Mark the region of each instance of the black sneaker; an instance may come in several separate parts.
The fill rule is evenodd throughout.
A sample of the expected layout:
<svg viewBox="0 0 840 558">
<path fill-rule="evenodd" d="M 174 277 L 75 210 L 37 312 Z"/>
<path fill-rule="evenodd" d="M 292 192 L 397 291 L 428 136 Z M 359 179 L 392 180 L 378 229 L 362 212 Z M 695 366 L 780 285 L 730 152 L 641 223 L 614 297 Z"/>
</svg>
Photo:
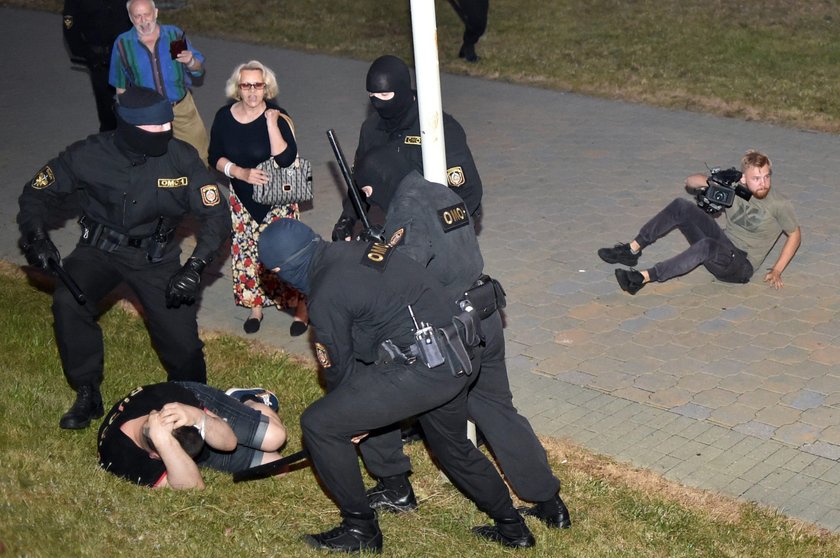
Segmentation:
<svg viewBox="0 0 840 558">
<path fill-rule="evenodd" d="M 468 62 L 473 63 L 478 62 L 479 58 L 475 51 L 475 45 L 471 44 L 463 43 L 460 49 L 459 53 L 459 57 L 464 59 Z"/>
<path fill-rule="evenodd" d="M 77 391 L 77 396 L 75 402 L 71 407 L 60 419 L 60 427 L 64 429 L 82 429 L 88 427 L 93 419 L 102 417 L 104 413 L 102 398 L 98 388 L 91 385 L 86 385 L 80 387 Z"/>
<path fill-rule="evenodd" d="M 572 526 L 568 510 L 565 504 L 558 494 L 550 500 L 537 503 L 535 506 L 518 509 L 522 515 L 536 517 L 550 528 L 568 529 Z"/>
<path fill-rule="evenodd" d="M 499 519 L 495 520 L 495 525 L 485 525 L 472 528 L 473 533 L 480 537 L 496 542 L 508 547 L 515 548 L 527 548 L 535 546 L 535 540 L 531 532 L 521 517 L 506 519 Z"/>
<path fill-rule="evenodd" d="M 621 269 L 615 269 L 615 275 L 621 289 L 634 296 L 644 285 L 644 277 L 641 273 L 634 269 L 627 270 Z"/>
<path fill-rule="evenodd" d="M 388 488 L 380 481 L 373 487 L 365 492 L 366 493 L 370 507 L 377 510 L 386 511 L 393 513 L 400 513 L 412 511 L 417 508 L 417 503 L 413 488 L 408 482 L 407 489 L 402 491 L 394 489 Z"/>
<path fill-rule="evenodd" d="M 381 553 L 383 545 L 383 539 L 381 531 L 375 518 L 371 520 L 364 520 L 348 518 L 344 518 L 341 524 L 335 528 L 321 533 L 304 535 L 303 539 L 306 544 L 313 548 L 332 551 L 352 553 L 370 552 Z"/>
<path fill-rule="evenodd" d="M 612 264 L 620 264 L 632 267 L 637 265 L 641 253 L 641 249 L 638 253 L 633 253 L 629 244 L 624 243 L 620 243 L 611 248 L 602 248 L 597 251 L 598 256 L 607 263 Z"/>
</svg>

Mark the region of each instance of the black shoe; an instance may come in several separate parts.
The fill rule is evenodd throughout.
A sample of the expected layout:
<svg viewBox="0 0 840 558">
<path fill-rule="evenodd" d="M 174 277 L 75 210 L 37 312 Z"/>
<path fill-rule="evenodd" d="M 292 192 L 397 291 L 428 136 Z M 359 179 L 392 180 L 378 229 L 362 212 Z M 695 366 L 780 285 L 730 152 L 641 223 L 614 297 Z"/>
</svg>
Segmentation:
<svg viewBox="0 0 840 558">
<path fill-rule="evenodd" d="M 303 334 L 307 331 L 308 327 L 308 323 L 298 320 L 294 320 L 290 326 L 290 335 L 295 337 Z"/>
<path fill-rule="evenodd" d="M 620 243 L 611 248 L 602 248 L 597 251 L 598 256 L 607 263 L 612 264 L 620 264 L 632 267 L 637 265 L 641 252 L 633 253 L 629 244 Z"/>
<path fill-rule="evenodd" d="M 400 513 L 412 511 L 417 508 L 417 501 L 411 485 L 406 478 L 407 490 L 400 490 L 388 488 L 380 481 L 372 488 L 366 491 L 366 494 L 370 507 L 377 510 L 387 511 L 393 513 Z"/>
<path fill-rule="evenodd" d="M 251 317 L 244 322 L 243 327 L 244 331 L 248 334 L 252 334 L 258 332 L 261 325 L 262 317 L 259 318 Z"/>
<path fill-rule="evenodd" d="M 82 429 L 89 426 L 92 419 L 103 417 L 104 411 L 101 395 L 97 387 L 89 385 L 85 385 L 80 387 L 77 391 L 77 396 L 75 402 L 71 407 L 60 419 L 60 427 L 66 429 Z"/>
<path fill-rule="evenodd" d="M 463 43 L 460 49 L 459 53 L 459 57 L 464 59 L 468 62 L 473 63 L 478 62 L 479 58 L 475 51 L 475 45 L 471 44 Z"/>
<path fill-rule="evenodd" d="M 345 517 L 339 526 L 331 530 L 316 534 L 304 535 L 303 539 L 311 548 L 352 553 L 368 552 L 381 553 L 383 545 L 383 538 L 376 519 L 361 519 L 349 517 Z"/>
<path fill-rule="evenodd" d="M 535 540 L 531 532 L 521 517 L 506 519 L 499 519 L 495 520 L 495 525 L 485 525 L 472 528 L 473 533 L 480 537 L 496 542 L 508 547 L 515 548 L 527 548 L 535 546 Z"/>
<path fill-rule="evenodd" d="M 634 269 L 627 270 L 621 269 L 615 269 L 615 275 L 621 289 L 634 296 L 644 285 L 644 277 L 641 273 Z"/>
<path fill-rule="evenodd" d="M 518 510 L 522 515 L 536 517 L 550 528 L 568 529 L 572 525 L 567 507 L 558 494 L 550 500 L 544 502 L 540 502 L 533 507 L 521 508 Z"/>
</svg>

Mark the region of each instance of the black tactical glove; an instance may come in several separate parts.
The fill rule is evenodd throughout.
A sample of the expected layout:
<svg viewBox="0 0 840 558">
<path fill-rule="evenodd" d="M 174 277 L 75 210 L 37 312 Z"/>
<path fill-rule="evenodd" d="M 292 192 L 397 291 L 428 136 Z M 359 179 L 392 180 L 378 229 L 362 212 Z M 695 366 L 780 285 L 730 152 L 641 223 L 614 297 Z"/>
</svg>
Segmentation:
<svg viewBox="0 0 840 558">
<path fill-rule="evenodd" d="M 384 229 L 382 225 L 374 224 L 370 228 L 362 230 L 358 236 L 357 240 L 365 242 L 373 241 L 381 243 L 384 243 Z"/>
<path fill-rule="evenodd" d="M 333 242 L 339 241 L 343 241 L 347 238 L 352 236 L 352 232 L 355 224 L 355 218 L 342 215 L 335 225 L 331 237 Z"/>
<path fill-rule="evenodd" d="M 53 244 L 45 230 L 39 228 L 28 234 L 21 245 L 28 263 L 33 266 L 49 271 L 49 260 L 53 260 L 57 263 L 61 263 L 61 258 L 57 247 Z"/>
<path fill-rule="evenodd" d="M 194 303 L 198 292 L 201 278 L 201 274 L 207 263 L 195 257 L 190 257 L 181 269 L 170 278 L 166 291 L 166 304 L 167 308 L 178 308 L 182 304 L 190 305 Z"/>
</svg>

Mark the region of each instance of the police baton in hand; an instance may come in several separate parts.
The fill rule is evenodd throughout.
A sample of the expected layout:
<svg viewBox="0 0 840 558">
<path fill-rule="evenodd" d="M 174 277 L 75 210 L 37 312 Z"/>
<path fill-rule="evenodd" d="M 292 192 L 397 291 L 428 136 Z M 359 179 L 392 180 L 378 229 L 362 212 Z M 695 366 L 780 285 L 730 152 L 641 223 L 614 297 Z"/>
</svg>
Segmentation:
<svg viewBox="0 0 840 558">
<path fill-rule="evenodd" d="M 334 129 L 328 129 L 326 133 L 330 144 L 332 148 L 348 190 L 348 195 L 358 216 L 363 226 L 361 237 L 370 240 L 384 241 L 381 232 L 376 229 L 371 227 L 357 187 L 355 185 L 344 155 L 337 138 Z"/>
<path fill-rule="evenodd" d="M 59 262 L 52 258 L 48 258 L 47 262 L 50 270 L 55 273 L 68 289 L 78 304 L 83 306 L 86 302 L 86 298 L 80 287 L 78 285 L 69 274 L 61 265 Z"/>
<path fill-rule="evenodd" d="M 280 473 L 286 468 L 296 463 L 308 459 L 308 452 L 304 449 L 277 460 L 233 473 L 233 482 L 236 483 L 265 478 Z"/>
</svg>

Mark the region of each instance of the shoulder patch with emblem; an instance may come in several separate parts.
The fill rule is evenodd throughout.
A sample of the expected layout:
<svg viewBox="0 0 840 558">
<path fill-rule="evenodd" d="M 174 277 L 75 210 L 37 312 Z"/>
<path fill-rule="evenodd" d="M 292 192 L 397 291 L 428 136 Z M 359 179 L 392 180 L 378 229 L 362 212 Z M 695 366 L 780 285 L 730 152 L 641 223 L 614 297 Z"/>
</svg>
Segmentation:
<svg viewBox="0 0 840 558">
<path fill-rule="evenodd" d="M 55 176 L 53 171 L 49 165 L 45 165 L 42 169 L 38 171 L 31 181 L 31 186 L 36 189 L 44 189 L 51 185 L 55 182 Z"/>
<path fill-rule="evenodd" d="M 462 167 L 456 166 L 451 168 L 447 169 L 447 175 L 448 185 L 454 188 L 462 186 L 466 181 L 465 176 L 463 172 Z"/>
<path fill-rule="evenodd" d="M 394 251 L 391 245 L 373 241 L 368 244 L 362 259 L 361 264 L 374 269 L 380 272 L 384 272 L 387 267 L 388 262 Z"/>
<path fill-rule="evenodd" d="M 332 363 L 328 353 L 327 349 L 323 344 L 316 342 L 315 345 L 315 349 L 316 357 L 320 365 L 325 368 L 329 368 L 332 367 Z"/>
<path fill-rule="evenodd" d="M 447 233 L 469 224 L 469 214 L 464 201 L 457 204 L 441 209 L 437 211 L 439 221 L 445 233 Z"/>
<path fill-rule="evenodd" d="M 397 247 L 403 239 L 405 235 L 405 230 L 402 226 L 401 228 L 394 232 L 391 236 L 389 240 L 388 245 L 392 247 Z"/>
<path fill-rule="evenodd" d="M 63 19 L 64 27 L 68 30 L 70 30 L 73 26 L 74 22 L 73 17 L 72 15 L 64 15 Z"/>
<path fill-rule="evenodd" d="M 201 194 L 202 202 L 204 205 L 209 207 L 217 205 L 220 203 L 221 197 L 218 189 L 215 184 L 207 184 L 209 185 L 202 186 L 200 190 Z"/>
<path fill-rule="evenodd" d="M 421 141 L 421 136 L 406 136 L 404 140 L 404 144 L 409 145 L 421 145 L 422 139 Z"/>
</svg>

